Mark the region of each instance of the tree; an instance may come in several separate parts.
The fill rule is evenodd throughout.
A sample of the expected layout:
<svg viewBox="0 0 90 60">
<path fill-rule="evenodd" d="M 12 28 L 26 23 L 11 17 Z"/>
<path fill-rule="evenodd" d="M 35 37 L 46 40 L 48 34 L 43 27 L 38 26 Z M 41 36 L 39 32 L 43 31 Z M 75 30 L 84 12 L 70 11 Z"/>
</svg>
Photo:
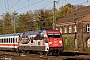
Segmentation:
<svg viewBox="0 0 90 60">
<path fill-rule="evenodd" d="M 33 26 L 33 19 L 32 15 L 33 17 L 32 13 L 27 12 L 26 14 L 20 14 L 19 19 L 17 30 L 19 32 L 24 32 L 33 28 L 32 24 Z"/>
<path fill-rule="evenodd" d="M 57 15 L 57 19 L 60 19 L 64 17 L 69 14 L 75 10 L 75 7 L 74 6 L 70 4 L 66 4 L 65 6 L 60 7 L 60 8 L 57 12 L 56 17 Z"/>
<path fill-rule="evenodd" d="M 1 25 L 0 23 L 0 32 L 3 33 L 4 31 L 4 34 L 11 33 L 15 32 L 14 31 L 14 27 L 16 31 L 16 33 L 24 32 L 30 30 L 37 30 L 48 29 L 52 29 L 53 25 L 52 27 L 53 21 L 53 14 L 52 10 L 54 9 L 47 10 L 49 9 L 38 9 L 40 10 L 35 10 L 32 12 L 33 11 L 29 11 L 25 13 L 20 14 L 16 14 L 16 12 L 14 12 L 11 14 L 8 12 L 4 15 L 2 20 L 0 21 Z M 60 7 L 60 8 L 58 11 L 56 8 L 56 22 L 60 19 L 64 17 L 69 14 L 75 10 L 76 6 L 74 6 L 70 4 L 66 4 L 65 6 Z M 15 21 L 15 28 L 14 25 L 14 19 Z M 2 21 L 4 23 L 1 23 Z"/>
<path fill-rule="evenodd" d="M 35 10 L 34 9 L 33 14 L 34 26 L 34 30 L 40 30 L 41 28 L 40 29 L 40 24 L 39 21 L 40 23 L 39 16 L 40 12 L 41 14 L 41 10 Z"/>
<path fill-rule="evenodd" d="M 0 20 L 0 34 L 3 34 L 3 20 Z"/>
<path fill-rule="evenodd" d="M 4 17 L 4 31 L 3 29 L 4 33 L 4 34 L 8 34 L 13 33 L 13 27 L 11 21 L 11 15 L 7 12 Z"/>
<path fill-rule="evenodd" d="M 51 12 L 53 11 L 49 10 L 45 10 L 41 9 L 40 14 L 38 16 L 39 22 L 38 20 L 39 26 L 39 28 L 42 29 L 51 29 L 52 27 L 52 13 Z"/>
<path fill-rule="evenodd" d="M 24 18 L 24 14 L 20 14 L 19 16 L 19 20 L 17 30 L 19 32 L 25 32 L 25 28 L 26 30 L 25 25 L 26 22 Z"/>
</svg>

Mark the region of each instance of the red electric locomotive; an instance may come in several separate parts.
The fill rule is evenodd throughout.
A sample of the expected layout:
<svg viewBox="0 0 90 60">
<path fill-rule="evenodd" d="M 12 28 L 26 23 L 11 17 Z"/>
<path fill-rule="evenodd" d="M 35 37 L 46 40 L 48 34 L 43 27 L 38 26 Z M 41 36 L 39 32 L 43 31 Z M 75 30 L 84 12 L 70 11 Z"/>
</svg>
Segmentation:
<svg viewBox="0 0 90 60">
<path fill-rule="evenodd" d="M 56 53 L 57 54 L 61 54 L 62 53 L 64 48 L 64 44 L 62 39 L 62 35 L 59 30 L 43 30 L 41 33 L 45 35 L 46 35 L 46 37 L 48 41 L 48 46 L 49 48 L 48 53 L 55 54 Z"/>
</svg>

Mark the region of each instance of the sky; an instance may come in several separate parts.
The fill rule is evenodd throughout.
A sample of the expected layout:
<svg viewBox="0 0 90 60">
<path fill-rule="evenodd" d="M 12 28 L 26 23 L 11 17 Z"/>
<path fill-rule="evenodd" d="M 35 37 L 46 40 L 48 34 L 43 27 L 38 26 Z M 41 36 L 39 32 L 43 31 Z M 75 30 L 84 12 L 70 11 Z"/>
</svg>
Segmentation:
<svg viewBox="0 0 90 60">
<path fill-rule="evenodd" d="M 53 2 L 54 0 L 0 0 L 0 15 L 5 14 L 7 12 L 13 13 L 15 11 L 18 13 L 26 13 L 28 11 L 32 10 L 32 11 L 40 9 L 52 9 L 53 7 Z M 77 5 L 77 4 L 81 5 L 85 5 L 86 6 L 90 5 L 90 0 L 56 0 L 57 1 L 56 6 L 57 10 L 58 9 L 62 6 L 68 3 L 72 4 L 73 5 Z"/>
</svg>

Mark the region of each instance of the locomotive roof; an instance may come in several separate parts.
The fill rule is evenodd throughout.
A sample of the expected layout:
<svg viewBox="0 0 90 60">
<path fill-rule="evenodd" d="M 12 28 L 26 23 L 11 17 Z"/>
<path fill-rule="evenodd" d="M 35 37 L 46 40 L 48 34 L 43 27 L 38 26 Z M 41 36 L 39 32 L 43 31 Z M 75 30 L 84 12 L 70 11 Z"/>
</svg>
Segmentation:
<svg viewBox="0 0 90 60">
<path fill-rule="evenodd" d="M 23 34 L 24 35 L 35 35 L 41 33 L 41 34 L 45 34 L 46 32 L 46 30 L 36 30 L 32 31 L 28 31 Z M 47 30 L 50 31 L 56 31 L 54 30 Z"/>
<path fill-rule="evenodd" d="M 23 34 L 24 35 L 33 35 L 38 34 L 43 30 L 36 30 L 34 31 L 28 31 Z"/>
<path fill-rule="evenodd" d="M 0 35 L 0 37 L 11 36 L 16 36 L 20 35 L 20 37 L 22 33 L 15 33 L 13 34 L 6 34 Z"/>
</svg>

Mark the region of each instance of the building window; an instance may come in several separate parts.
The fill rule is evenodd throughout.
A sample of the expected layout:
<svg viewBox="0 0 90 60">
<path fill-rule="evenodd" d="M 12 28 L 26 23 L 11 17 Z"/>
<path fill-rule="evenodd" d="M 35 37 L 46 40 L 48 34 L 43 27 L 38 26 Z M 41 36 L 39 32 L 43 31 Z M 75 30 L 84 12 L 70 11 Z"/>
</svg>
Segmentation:
<svg viewBox="0 0 90 60">
<path fill-rule="evenodd" d="M 69 33 L 72 33 L 72 26 L 69 26 Z"/>
<path fill-rule="evenodd" d="M 86 25 L 86 31 L 89 32 L 90 32 L 90 24 Z"/>
<path fill-rule="evenodd" d="M 60 27 L 60 31 L 62 34 L 62 27 Z"/>
<path fill-rule="evenodd" d="M 74 32 L 77 32 L 77 28 L 75 24 L 74 28 Z"/>
<path fill-rule="evenodd" d="M 64 29 L 64 33 L 67 33 L 67 27 L 65 25 Z"/>
</svg>

